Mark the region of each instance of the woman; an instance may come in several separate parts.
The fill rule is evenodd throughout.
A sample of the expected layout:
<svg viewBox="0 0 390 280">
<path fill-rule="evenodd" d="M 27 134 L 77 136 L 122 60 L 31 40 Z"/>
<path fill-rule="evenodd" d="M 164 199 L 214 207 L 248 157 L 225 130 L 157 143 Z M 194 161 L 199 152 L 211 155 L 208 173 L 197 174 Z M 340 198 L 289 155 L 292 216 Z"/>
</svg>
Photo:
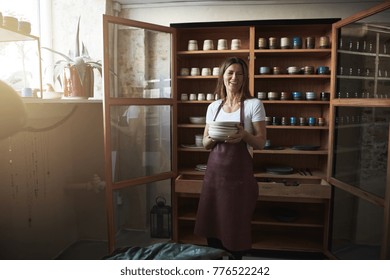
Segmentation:
<svg viewBox="0 0 390 280">
<path fill-rule="evenodd" d="M 203 137 L 203 146 L 207 149 L 211 149 L 208 161 L 198 208 L 195 230 L 195 234 L 206 237 L 209 246 L 220 248 L 230 251 L 237 259 L 241 258 L 243 252 L 251 248 L 251 220 L 258 196 L 258 185 L 253 173 L 253 160 L 251 154 L 252 149 L 263 149 L 266 139 L 265 112 L 262 102 L 252 97 L 249 91 L 249 84 L 248 69 L 245 61 L 236 57 L 225 59 L 221 66 L 216 92 L 221 98 L 208 106 L 206 117 L 206 124 Z M 208 136 L 209 125 L 214 121 L 230 121 L 241 122 L 237 127 L 239 131 L 224 141 L 217 141 Z"/>
</svg>

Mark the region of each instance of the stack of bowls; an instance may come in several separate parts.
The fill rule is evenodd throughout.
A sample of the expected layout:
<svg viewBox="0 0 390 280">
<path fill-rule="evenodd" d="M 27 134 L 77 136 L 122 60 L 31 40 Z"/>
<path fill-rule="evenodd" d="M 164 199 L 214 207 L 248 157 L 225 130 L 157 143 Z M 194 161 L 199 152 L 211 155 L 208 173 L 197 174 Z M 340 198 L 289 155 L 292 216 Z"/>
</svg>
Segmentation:
<svg viewBox="0 0 390 280">
<path fill-rule="evenodd" d="M 316 93 L 314 92 L 306 92 L 305 94 L 306 100 L 316 100 L 317 96 L 316 98 Z"/>
<path fill-rule="evenodd" d="M 213 139 L 219 141 L 224 141 L 230 136 L 238 132 L 237 124 L 238 126 L 239 122 L 211 122 L 209 126 L 209 136 Z"/>
<path fill-rule="evenodd" d="M 266 100 L 267 98 L 267 92 L 261 91 L 262 92 L 258 92 L 257 97 L 258 95 L 258 99 L 262 100 Z"/>
</svg>

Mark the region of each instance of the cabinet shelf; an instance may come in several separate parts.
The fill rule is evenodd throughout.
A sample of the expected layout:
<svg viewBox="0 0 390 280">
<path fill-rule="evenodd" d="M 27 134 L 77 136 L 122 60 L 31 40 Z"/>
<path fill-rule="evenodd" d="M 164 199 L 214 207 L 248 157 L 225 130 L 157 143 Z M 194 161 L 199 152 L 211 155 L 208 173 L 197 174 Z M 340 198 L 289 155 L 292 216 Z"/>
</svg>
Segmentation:
<svg viewBox="0 0 390 280">
<path fill-rule="evenodd" d="M 313 75 L 297 74 L 285 74 L 277 75 L 271 74 L 269 75 L 254 75 L 255 79 L 330 79 L 330 75 L 321 75 L 317 74 Z"/>
<path fill-rule="evenodd" d="M 331 54 L 331 49 L 326 48 L 322 49 L 316 48 L 318 49 L 255 49 L 254 52 L 255 54 L 259 55 L 274 56 L 272 55 L 278 56 L 288 55 L 286 56 L 294 55 L 307 55 L 312 57 L 315 56 L 330 56 Z"/>
<path fill-rule="evenodd" d="M 263 100 L 261 101 L 265 104 L 288 105 L 311 105 L 309 104 L 316 105 L 329 105 L 329 101 L 325 101 L 315 100 L 311 101 L 307 100 Z"/>
<path fill-rule="evenodd" d="M 321 252 L 323 251 L 321 231 L 313 232 L 303 232 L 299 231 L 287 232 L 282 232 L 279 230 L 269 231 L 271 230 L 264 231 L 261 230 L 253 232 L 254 237 L 252 247 L 253 249 L 291 251 Z"/>
<path fill-rule="evenodd" d="M 334 106 L 339 106 L 358 107 L 389 107 L 390 105 L 390 98 L 340 98 L 338 99 L 333 99 L 332 104 Z"/>
<path fill-rule="evenodd" d="M 38 40 L 38 37 L 32 35 L 28 35 L 20 32 L 11 30 L 1 27 L 0 28 L 0 42 L 4 42 L 23 41 L 29 41 L 29 40 L 33 41 Z"/>
<path fill-rule="evenodd" d="M 285 129 L 310 130 L 327 130 L 330 128 L 327 126 L 310 126 L 306 125 L 302 126 L 298 125 L 293 126 L 291 125 L 267 125 L 267 129 Z"/>
<path fill-rule="evenodd" d="M 378 55 L 376 53 L 362 52 L 356 51 L 342 50 L 338 50 L 337 53 L 342 54 L 354 55 L 365 56 L 369 56 L 374 57 Z"/>
<path fill-rule="evenodd" d="M 328 150 L 318 150 L 310 151 L 296 150 L 291 148 L 285 147 L 287 148 L 279 149 L 272 149 L 256 150 L 255 149 L 254 154 L 284 154 L 289 155 L 287 154 L 296 155 L 322 155 L 327 156 L 328 154 Z"/>
<path fill-rule="evenodd" d="M 31 98 L 22 98 L 23 102 L 27 104 L 90 104 L 88 103 L 95 104 L 102 104 L 102 100 L 96 99 L 51 99 Z"/>
<path fill-rule="evenodd" d="M 207 79 L 216 79 L 219 77 L 217 76 L 178 76 L 177 78 L 180 80 L 190 80 Z"/>
<path fill-rule="evenodd" d="M 211 50 L 203 51 L 205 50 L 191 51 L 179 51 L 178 50 L 177 55 L 182 56 L 211 56 L 213 57 L 218 56 L 225 57 L 228 55 L 238 55 L 249 54 L 249 49 L 241 49 L 239 50 Z"/>
</svg>

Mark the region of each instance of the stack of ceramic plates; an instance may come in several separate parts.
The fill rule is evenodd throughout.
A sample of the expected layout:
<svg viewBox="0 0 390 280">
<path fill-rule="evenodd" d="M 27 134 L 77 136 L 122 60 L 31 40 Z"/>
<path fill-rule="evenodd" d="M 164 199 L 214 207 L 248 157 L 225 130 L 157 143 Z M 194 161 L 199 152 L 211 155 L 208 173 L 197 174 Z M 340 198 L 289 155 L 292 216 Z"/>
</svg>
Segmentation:
<svg viewBox="0 0 390 280">
<path fill-rule="evenodd" d="M 227 139 L 230 136 L 236 133 L 238 129 L 237 126 L 240 122 L 214 122 L 209 124 L 209 136 L 215 140 L 219 141 L 223 141 Z"/>
<path fill-rule="evenodd" d="M 198 171 L 206 171 L 206 166 L 207 168 L 206 164 L 197 164 L 195 169 Z"/>
</svg>

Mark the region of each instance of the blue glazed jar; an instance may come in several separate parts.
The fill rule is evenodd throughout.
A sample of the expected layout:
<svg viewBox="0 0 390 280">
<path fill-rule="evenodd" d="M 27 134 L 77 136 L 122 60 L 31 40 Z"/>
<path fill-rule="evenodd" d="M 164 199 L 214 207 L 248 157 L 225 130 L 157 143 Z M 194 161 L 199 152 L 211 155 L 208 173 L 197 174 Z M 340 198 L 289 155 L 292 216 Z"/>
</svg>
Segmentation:
<svg viewBox="0 0 390 280">
<path fill-rule="evenodd" d="M 293 48 L 296 49 L 301 49 L 302 47 L 302 41 L 301 37 L 293 37 L 292 44 Z"/>
</svg>

